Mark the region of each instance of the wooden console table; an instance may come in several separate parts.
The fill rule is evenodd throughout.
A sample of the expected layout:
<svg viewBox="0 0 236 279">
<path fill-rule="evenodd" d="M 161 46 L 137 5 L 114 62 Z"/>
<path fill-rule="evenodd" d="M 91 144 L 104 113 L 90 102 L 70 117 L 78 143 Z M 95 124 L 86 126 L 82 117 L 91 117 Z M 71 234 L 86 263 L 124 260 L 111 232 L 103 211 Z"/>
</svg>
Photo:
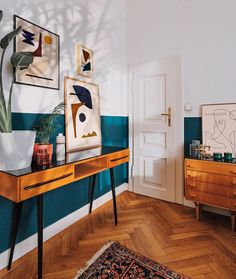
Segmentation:
<svg viewBox="0 0 236 279">
<path fill-rule="evenodd" d="M 196 217 L 199 221 L 200 217 L 202 204 L 205 204 L 229 210 L 231 214 L 231 223 L 232 231 L 236 230 L 235 229 L 236 201 L 236 164 L 230 163 L 218 162 L 206 160 L 190 159 L 185 159 L 185 198 L 194 201 L 196 206 Z"/>
<path fill-rule="evenodd" d="M 35 196 L 37 199 L 37 220 L 38 242 L 38 279 L 42 278 L 43 262 L 43 194 L 49 191 L 56 189 L 65 185 L 87 177 L 92 176 L 89 191 L 89 204 L 90 202 L 89 214 L 92 210 L 93 197 L 96 180 L 96 174 L 105 170 L 110 169 L 111 186 L 113 201 L 114 217 L 115 225 L 117 225 L 117 212 L 116 203 L 114 167 L 129 161 L 129 148 L 109 147 L 103 147 L 92 150 L 70 153 L 66 154 L 66 162 L 52 162 L 52 164 L 49 168 L 42 170 L 31 167 L 23 170 L 6 172 L 0 171 L 0 195 L 14 202 L 14 211 L 12 223 L 11 236 L 10 255 L 7 269 L 10 270 L 11 268 L 14 251 L 22 207 L 24 201 Z"/>
</svg>

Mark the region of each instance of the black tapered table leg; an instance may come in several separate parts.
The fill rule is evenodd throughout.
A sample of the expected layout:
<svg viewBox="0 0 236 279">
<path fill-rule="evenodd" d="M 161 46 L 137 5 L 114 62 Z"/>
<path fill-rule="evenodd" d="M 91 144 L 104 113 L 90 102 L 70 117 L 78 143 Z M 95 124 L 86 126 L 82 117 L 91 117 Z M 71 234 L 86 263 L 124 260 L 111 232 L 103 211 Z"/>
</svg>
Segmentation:
<svg viewBox="0 0 236 279">
<path fill-rule="evenodd" d="M 94 196 L 94 192 L 96 181 L 96 174 L 94 174 L 91 178 L 90 182 L 89 191 L 89 200 L 90 204 L 89 213 L 93 212 L 92 211 L 93 200 Z"/>
<path fill-rule="evenodd" d="M 38 239 L 38 279 L 42 279 L 43 263 L 43 194 L 37 196 L 37 221 Z"/>
<path fill-rule="evenodd" d="M 117 217 L 117 212 L 116 199 L 115 186 L 115 182 L 114 169 L 112 168 L 110 168 L 110 172 L 111 186 L 113 200 L 113 204 L 114 216 L 115 225 L 117 225 L 118 222 Z"/>
<path fill-rule="evenodd" d="M 15 247 L 16 241 L 19 225 L 21 214 L 23 202 L 18 202 L 20 203 L 14 203 L 13 215 L 12 224 L 11 232 L 10 243 L 10 254 L 8 263 L 7 270 L 10 270 L 12 265 L 13 256 Z"/>
</svg>

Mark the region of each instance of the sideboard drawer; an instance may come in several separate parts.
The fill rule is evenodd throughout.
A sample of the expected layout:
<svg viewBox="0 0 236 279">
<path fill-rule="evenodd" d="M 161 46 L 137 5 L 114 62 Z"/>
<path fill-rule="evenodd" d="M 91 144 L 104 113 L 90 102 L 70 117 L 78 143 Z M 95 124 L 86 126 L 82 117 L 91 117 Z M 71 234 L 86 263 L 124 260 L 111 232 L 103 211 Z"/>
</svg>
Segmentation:
<svg viewBox="0 0 236 279">
<path fill-rule="evenodd" d="M 204 192 L 200 192 L 191 190 L 187 190 L 186 193 L 186 198 L 192 200 L 205 204 L 216 206 L 227 209 L 236 210 L 236 199 L 218 195 L 208 193 Z"/>
<path fill-rule="evenodd" d="M 111 154 L 108 158 L 108 162 L 109 168 L 116 166 L 129 161 L 129 149 L 127 149 Z"/>
<path fill-rule="evenodd" d="M 24 200 L 29 198 L 49 191 L 59 187 L 67 184 L 73 182 L 74 178 L 74 169 L 72 165 L 63 165 L 65 166 L 58 167 L 51 169 L 45 170 L 41 172 L 34 173 L 29 175 L 23 176 L 20 179 L 20 200 Z"/>
<path fill-rule="evenodd" d="M 236 176 L 231 176 L 216 174 L 208 173 L 203 171 L 199 171 L 187 170 L 186 173 L 186 179 L 188 180 L 192 179 L 191 180 L 202 182 L 207 182 L 222 185 L 231 186 L 235 186 L 236 188 Z"/>
<path fill-rule="evenodd" d="M 186 183 L 186 190 L 192 191 L 196 191 L 200 192 L 209 193 L 213 194 L 227 197 L 232 198 L 236 198 L 236 186 L 224 186 L 216 184 L 203 182 L 199 181 L 188 179 Z"/>
<path fill-rule="evenodd" d="M 206 171 L 207 173 L 218 174 L 234 176 L 236 177 L 236 166 L 235 164 L 225 163 L 214 162 L 210 161 L 198 160 L 194 160 L 190 159 L 192 160 L 186 160 L 186 165 L 185 163 L 186 170 L 201 171 Z"/>
</svg>

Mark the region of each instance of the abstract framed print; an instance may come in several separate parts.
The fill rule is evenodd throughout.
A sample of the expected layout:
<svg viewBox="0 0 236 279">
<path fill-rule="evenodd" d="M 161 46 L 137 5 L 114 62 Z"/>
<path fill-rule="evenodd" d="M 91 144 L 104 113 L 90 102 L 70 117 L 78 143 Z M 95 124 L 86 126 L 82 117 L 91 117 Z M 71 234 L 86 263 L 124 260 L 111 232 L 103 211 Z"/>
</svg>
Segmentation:
<svg viewBox="0 0 236 279">
<path fill-rule="evenodd" d="M 26 70 L 16 71 L 15 76 L 15 82 L 18 83 L 54 89 L 58 90 L 60 86 L 59 73 L 60 41 L 60 37 L 56 34 L 45 29 L 14 14 L 14 28 L 21 26 L 21 30 L 19 34 L 15 37 L 14 44 L 14 51 L 19 52 L 24 51 L 32 53 L 34 57 L 34 61 Z"/>
<path fill-rule="evenodd" d="M 84 45 L 77 44 L 77 74 L 82 76 L 92 78 L 94 70 L 93 55 L 93 51 L 83 46 Z"/>
<path fill-rule="evenodd" d="M 232 153 L 235 158 L 236 152 L 236 103 L 223 103 L 221 104 L 210 104 L 202 105 L 202 140 L 203 144 L 210 146 L 210 153 L 216 152 L 223 153 L 228 152 Z"/>
<path fill-rule="evenodd" d="M 77 80 L 77 79 L 69 77 L 64 77 L 65 111 L 66 140 L 66 151 L 69 152 L 88 149 L 97 147 L 101 145 L 101 134 L 100 113 L 99 90 L 98 85 Z"/>
</svg>

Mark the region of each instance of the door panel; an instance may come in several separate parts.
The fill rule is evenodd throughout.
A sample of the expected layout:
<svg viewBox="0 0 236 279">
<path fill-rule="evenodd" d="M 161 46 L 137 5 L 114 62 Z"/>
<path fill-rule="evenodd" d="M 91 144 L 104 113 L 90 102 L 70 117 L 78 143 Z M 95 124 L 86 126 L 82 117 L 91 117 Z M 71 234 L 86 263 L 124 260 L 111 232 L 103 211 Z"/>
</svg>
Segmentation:
<svg viewBox="0 0 236 279">
<path fill-rule="evenodd" d="M 175 165 L 176 161 L 175 154 L 176 149 L 175 136 L 175 117 L 177 89 L 177 71 L 180 70 L 174 58 L 168 58 L 145 63 L 140 63 L 132 66 L 132 70 L 133 78 L 132 82 L 133 102 L 133 138 L 134 152 L 133 161 L 134 191 L 141 194 L 175 202 Z M 172 112 L 171 119 L 171 126 L 169 126 L 168 117 L 161 114 L 167 113 L 170 106 Z"/>
</svg>

